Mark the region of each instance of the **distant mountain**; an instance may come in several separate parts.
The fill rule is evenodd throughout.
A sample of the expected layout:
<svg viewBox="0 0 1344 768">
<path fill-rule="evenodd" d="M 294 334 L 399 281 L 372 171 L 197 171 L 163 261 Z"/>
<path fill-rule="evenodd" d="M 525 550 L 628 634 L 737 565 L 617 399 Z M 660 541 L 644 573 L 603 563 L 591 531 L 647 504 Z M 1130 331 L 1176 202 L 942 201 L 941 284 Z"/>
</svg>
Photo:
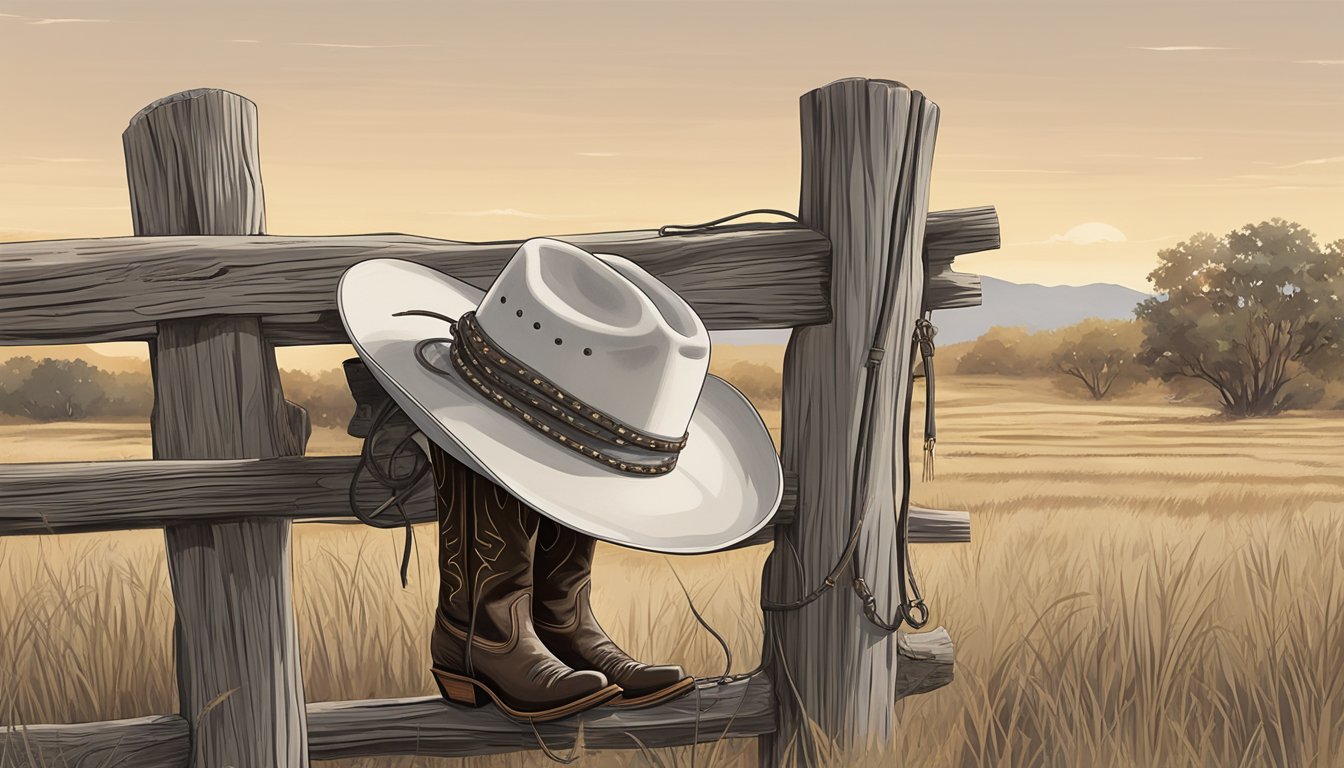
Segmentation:
<svg viewBox="0 0 1344 768">
<path fill-rule="evenodd" d="M 1068 326 L 1088 318 L 1131 319 L 1136 305 L 1147 298 L 1147 294 L 1120 285 L 1100 283 L 1078 286 L 1046 286 L 1035 284 L 1018 284 L 986 276 L 982 278 L 983 304 L 978 307 L 934 312 L 933 321 L 938 329 L 937 341 L 941 344 L 952 344 L 977 338 L 992 326 L 1024 326 L 1033 331 L 1047 330 Z M 788 343 L 789 331 L 784 330 L 713 332 L 712 336 L 715 343 L 735 345 Z"/>
<path fill-rule="evenodd" d="M 1088 318 L 1115 319 L 1133 319 L 1135 306 L 1147 298 L 1148 294 L 1115 284 L 1098 283 L 1081 286 L 1046 286 L 1035 284 L 1018 284 L 986 276 L 982 278 L 983 304 L 979 307 L 934 312 L 933 321 L 938 330 L 937 342 L 947 344 L 976 339 L 992 326 L 1026 326 L 1030 331 L 1050 330 L 1074 324 Z"/>
</svg>

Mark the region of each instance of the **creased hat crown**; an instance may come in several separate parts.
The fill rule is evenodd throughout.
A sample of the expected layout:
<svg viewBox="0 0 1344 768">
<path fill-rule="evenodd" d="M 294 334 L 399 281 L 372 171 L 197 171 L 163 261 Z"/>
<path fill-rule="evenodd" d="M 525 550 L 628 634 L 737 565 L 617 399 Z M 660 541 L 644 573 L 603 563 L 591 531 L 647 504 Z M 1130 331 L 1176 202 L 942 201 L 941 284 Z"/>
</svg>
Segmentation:
<svg viewBox="0 0 1344 768">
<path fill-rule="evenodd" d="M 709 359 L 709 338 L 701 319 L 679 295 L 638 265 L 620 256 L 590 253 L 561 241 L 539 238 L 525 242 L 496 279 L 475 312 L 481 327 L 500 347 L 567 392 L 635 428 L 662 438 L 677 439 L 686 433 L 707 374 Z"/>
</svg>

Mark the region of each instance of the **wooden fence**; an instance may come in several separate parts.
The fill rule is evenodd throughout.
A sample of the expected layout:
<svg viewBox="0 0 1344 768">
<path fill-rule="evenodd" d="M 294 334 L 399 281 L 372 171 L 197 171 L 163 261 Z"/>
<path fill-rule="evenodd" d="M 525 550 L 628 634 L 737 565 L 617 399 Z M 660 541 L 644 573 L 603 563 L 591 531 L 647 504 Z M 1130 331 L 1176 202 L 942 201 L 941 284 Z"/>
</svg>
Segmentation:
<svg viewBox="0 0 1344 768">
<path fill-rule="evenodd" d="M 433 697 L 305 704 L 292 603 L 290 529 L 293 520 L 352 522 L 345 496 L 355 459 L 302 457 L 310 429 L 306 413 L 283 398 L 274 355 L 275 345 L 345 343 L 334 302 L 341 271 L 364 258 L 400 257 L 428 265 L 485 288 L 518 244 L 466 243 L 403 235 L 296 237 L 266 235 L 255 104 L 226 90 L 193 90 L 156 101 L 134 116 L 124 135 L 135 237 L 0 244 L 0 345 L 140 340 L 150 344 L 155 395 L 152 461 L 0 465 L 0 536 L 163 527 L 176 614 L 174 638 L 179 713 L 90 724 L 0 726 L 0 754 L 41 765 L 292 768 L 312 760 L 385 755 L 465 756 L 535 749 L 536 733 L 492 710 L 457 709 Z M 797 327 L 786 357 L 782 459 L 786 470 L 785 500 L 774 525 L 742 547 L 771 542 L 796 549 L 807 580 L 819 579 L 844 544 L 851 454 L 882 275 L 892 268 L 899 277 L 877 417 L 891 423 L 904 402 L 912 323 L 921 310 L 975 306 L 980 300 L 979 277 L 952 271 L 955 256 L 998 247 L 998 222 L 992 207 L 927 213 L 927 194 L 938 109 L 920 94 L 892 81 L 848 79 L 802 97 L 803 169 L 800 224 L 750 224 L 677 234 L 638 231 L 564 237 L 578 246 L 630 257 L 685 296 L 712 330 Z M 950 682 L 953 644 L 944 630 L 887 637 L 867 629 L 853 593 L 839 588 L 802 611 L 768 616 L 766 641 L 776 662 L 763 674 L 644 711 L 598 710 L 535 728 L 551 747 L 572 745 L 580 726 L 587 749 L 683 745 L 726 738 L 760 737 L 765 764 L 775 764 L 807 717 L 843 747 L 860 747 L 891 736 L 894 701 Z M 894 527 L 891 471 L 908 459 L 905 441 L 885 436 L 875 444 L 874 499 L 860 548 L 883 609 L 890 611 Z M 915 508 L 910 525 L 914 542 L 969 541 L 968 514 Z M 764 588 L 791 595 L 799 575 L 771 560 Z M 435 519 L 427 493 L 410 503 L 414 520 Z"/>
</svg>

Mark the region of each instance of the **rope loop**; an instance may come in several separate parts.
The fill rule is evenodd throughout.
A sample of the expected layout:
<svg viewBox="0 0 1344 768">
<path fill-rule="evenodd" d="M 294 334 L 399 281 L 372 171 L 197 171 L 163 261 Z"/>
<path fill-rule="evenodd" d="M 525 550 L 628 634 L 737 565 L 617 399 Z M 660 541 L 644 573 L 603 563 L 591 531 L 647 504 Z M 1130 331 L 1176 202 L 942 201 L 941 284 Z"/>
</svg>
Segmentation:
<svg viewBox="0 0 1344 768">
<path fill-rule="evenodd" d="M 766 208 L 759 208 L 740 212 L 707 222 L 696 224 L 669 224 L 658 228 L 658 237 L 664 237 L 675 232 L 686 233 L 708 230 L 730 221 L 752 215 L 773 215 L 782 217 L 796 223 L 802 223 L 797 215 L 783 210 Z"/>
<path fill-rule="evenodd" d="M 348 489 L 348 503 L 353 515 L 366 525 L 378 528 L 404 527 L 405 533 L 400 570 L 400 577 L 403 590 L 408 586 L 410 561 L 414 546 L 413 527 L 403 503 L 430 473 L 429 461 L 415 444 L 414 436 L 417 431 L 412 425 L 404 425 L 399 429 L 393 422 L 398 419 L 410 421 L 389 397 L 378 405 Z M 365 472 L 390 495 L 373 512 L 365 512 L 359 503 L 357 494 L 360 478 Z M 395 438 L 398 431 L 402 433 L 391 451 L 384 456 L 379 455 L 378 446 L 391 432 Z M 396 471 L 399 460 L 408 456 L 412 463 L 410 470 L 400 474 Z M 380 517 L 389 507 L 397 510 L 400 519 L 394 520 Z"/>
<path fill-rule="evenodd" d="M 928 606 L 921 597 L 911 602 L 900 605 L 900 611 L 903 621 L 909 626 L 914 629 L 920 629 L 927 625 L 930 617 L 930 612 Z M 915 617 L 915 612 L 919 612 L 919 618 Z"/>
<path fill-rule="evenodd" d="M 935 348 L 934 340 L 937 334 L 937 329 L 926 315 L 916 320 L 914 339 L 919 348 L 922 357 L 926 359 L 934 357 Z"/>
</svg>

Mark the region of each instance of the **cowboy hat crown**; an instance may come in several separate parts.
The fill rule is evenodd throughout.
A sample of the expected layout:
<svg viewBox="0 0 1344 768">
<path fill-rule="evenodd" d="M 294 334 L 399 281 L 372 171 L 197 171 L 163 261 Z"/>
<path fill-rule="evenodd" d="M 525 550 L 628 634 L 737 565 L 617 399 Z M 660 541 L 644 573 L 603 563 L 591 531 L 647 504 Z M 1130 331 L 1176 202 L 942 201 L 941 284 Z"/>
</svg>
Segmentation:
<svg viewBox="0 0 1344 768">
<path fill-rule="evenodd" d="M 685 435 L 708 370 L 710 341 L 702 321 L 679 295 L 634 263 L 620 256 L 590 253 L 558 240 L 539 238 L 525 242 L 490 287 L 475 314 L 481 328 L 499 346 L 580 402 L 588 403 L 638 431 L 675 442 Z"/>
</svg>

